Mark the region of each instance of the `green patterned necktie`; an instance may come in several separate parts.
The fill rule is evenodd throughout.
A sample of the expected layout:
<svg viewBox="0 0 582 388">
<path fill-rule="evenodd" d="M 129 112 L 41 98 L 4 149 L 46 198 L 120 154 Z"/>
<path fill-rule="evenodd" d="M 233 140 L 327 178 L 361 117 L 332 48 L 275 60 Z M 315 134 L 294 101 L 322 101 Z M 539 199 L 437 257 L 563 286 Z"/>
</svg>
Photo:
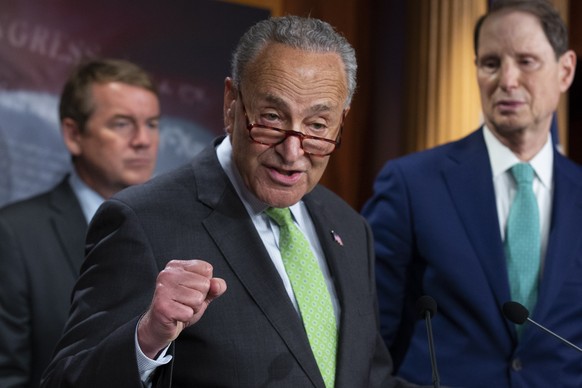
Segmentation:
<svg viewBox="0 0 582 388">
<path fill-rule="evenodd" d="M 291 283 L 309 341 L 312 350 L 325 383 L 326 387 L 330 388 L 334 386 L 337 348 L 337 326 L 330 296 L 322 272 L 306 238 L 300 230 L 294 223 L 289 208 L 269 208 L 264 212 L 280 226 L 279 248 L 285 268 Z"/>
<path fill-rule="evenodd" d="M 517 184 L 517 190 L 511 206 L 507 222 L 505 241 L 505 248 L 512 299 L 522 304 L 532 313 L 537 300 L 537 292 L 540 267 L 540 236 L 539 213 L 537 201 L 533 191 L 532 184 L 534 176 L 533 168 L 528 163 L 517 163 L 510 169 Z M 518 334 L 520 326 L 518 326 Z"/>
</svg>

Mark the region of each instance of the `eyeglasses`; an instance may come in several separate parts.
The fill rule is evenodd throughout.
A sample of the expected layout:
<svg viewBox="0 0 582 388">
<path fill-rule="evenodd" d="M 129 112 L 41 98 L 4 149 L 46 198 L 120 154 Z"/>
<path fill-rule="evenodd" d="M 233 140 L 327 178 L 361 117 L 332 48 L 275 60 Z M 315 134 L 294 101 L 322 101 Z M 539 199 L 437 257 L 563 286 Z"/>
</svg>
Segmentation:
<svg viewBox="0 0 582 388">
<path fill-rule="evenodd" d="M 341 145 L 341 137 L 343 130 L 343 124 L 345 116 L 345 109 L 342 113 L 342 121 L 339 128 L 339 132 L 336 140 L 333 140 L 305 134 L 294 130 L 286 130 L 255 123 L 250 123 L 241 94 L 239 90 L 239 96 L 245 117 L 250 139 L 256 143 L 270 146 L 272 147 L 284 142 L 289 136 L 294 136 L 299 138 L 301 147 L 306 154 L 321 157 L 329 155 L 335 151 Z"/>
</svg>

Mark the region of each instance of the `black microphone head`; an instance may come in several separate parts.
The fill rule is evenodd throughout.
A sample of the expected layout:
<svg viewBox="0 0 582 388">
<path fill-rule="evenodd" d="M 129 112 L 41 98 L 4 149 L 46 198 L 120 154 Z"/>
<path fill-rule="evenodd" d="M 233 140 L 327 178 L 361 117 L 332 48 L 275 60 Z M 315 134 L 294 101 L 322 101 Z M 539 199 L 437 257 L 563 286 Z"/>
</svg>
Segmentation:
<svg viewBox="0 0 582 388">
<path fill-rule="evenodd" d="M 425 295 L 419 298 L 416 303 L 416 307 L 419 315 L 421 318 L 425 318 L 427 312 L 429 312 L 431 319 L 436 313 L 437 309 L 437 305 L 435 300 L 431 296 Z"/>
<path fill-rule="evenodd" d="M 503 304 L 502 309 L 505 317 L 514 323 L 519 324 L 523 324 L 527 319 L 529 315 L 529 312 L 526 307 L 519 303 L 514 301 L 509 301 Z"/>
</svg>

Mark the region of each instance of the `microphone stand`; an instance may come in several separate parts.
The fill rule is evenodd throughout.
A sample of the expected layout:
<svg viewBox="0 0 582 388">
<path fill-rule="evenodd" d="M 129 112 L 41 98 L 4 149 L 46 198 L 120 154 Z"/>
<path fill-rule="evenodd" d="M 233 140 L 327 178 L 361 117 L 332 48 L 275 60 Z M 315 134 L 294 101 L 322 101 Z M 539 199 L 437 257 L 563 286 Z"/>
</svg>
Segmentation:
<svg viewBox="0 0 582 388">
<path fill-rule="evenodd" d="M 534 321 L 528 317 L 525 319 L 531 323 L 535 325 L 546 332 L 557 338 L 582 353 L 582 349 L 571 342 L 567 340 L 555 333 L 543 326 Z"/>
<path fill-rule="evenodd" d="M 509 301 L 503 304 L 502 310 L 507 319 L 516 324 L 521 325 L 527 321 L 553 336 L 561 341 L 566 344 L 580 352 L 582 352 L 582 349 L 571 342 L 562 337 L 550 330 L 544 326 L 529 318 L 529 312 L 526 307 L 517 302 L 513 301 Z"/>
<path fill-rule="evenodd" d="M 425 321 L 427 329 L 428 340 L 429 348 L 429 353 L 431 362 L 432 372 L 433 388 L 440 388 L 440 379 L 437 366 L 434 345 L 433 333 L 432 332 L 431 315 L 428 309 L 425 313 Z"/>
</svg>

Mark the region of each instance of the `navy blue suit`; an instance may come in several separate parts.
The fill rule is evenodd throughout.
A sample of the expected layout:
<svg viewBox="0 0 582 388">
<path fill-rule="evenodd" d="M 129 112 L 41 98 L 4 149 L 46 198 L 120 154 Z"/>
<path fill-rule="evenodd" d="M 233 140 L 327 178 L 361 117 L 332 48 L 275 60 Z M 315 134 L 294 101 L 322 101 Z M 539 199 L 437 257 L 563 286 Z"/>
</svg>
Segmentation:
<svg viewBox="0 0 582 388">
<path fill-rule="evenodd" d="M 510 297 L 505 258 L 497 214 L 491 167 L 481 128 L 461 140 L 388 162 L 377 178 L 373 196 L 362 211 L 373 228 L 377 258 L 377 284 L 379 296 L 382 336 L 391 350 L 400 375 L 414 382 L 426 384 L 432 382 L 425 323 L 417 319 L 414 303 L 421 294 L 431 295 L 438 302 L 438 314 L 432 319 L 438 365 L 442 383 L 448 386 L 477 387 L 582 387 L 582 355 L 534 326 L 527 324 L 519 343 L 514 325 L 502 316 L 501 307 Z M 539 290 L 539 299 L 532 318 L 578 344 L 582 344 L 582 168 L 555 151 L 553 205 L 549 239 Z"/>
</svg>

